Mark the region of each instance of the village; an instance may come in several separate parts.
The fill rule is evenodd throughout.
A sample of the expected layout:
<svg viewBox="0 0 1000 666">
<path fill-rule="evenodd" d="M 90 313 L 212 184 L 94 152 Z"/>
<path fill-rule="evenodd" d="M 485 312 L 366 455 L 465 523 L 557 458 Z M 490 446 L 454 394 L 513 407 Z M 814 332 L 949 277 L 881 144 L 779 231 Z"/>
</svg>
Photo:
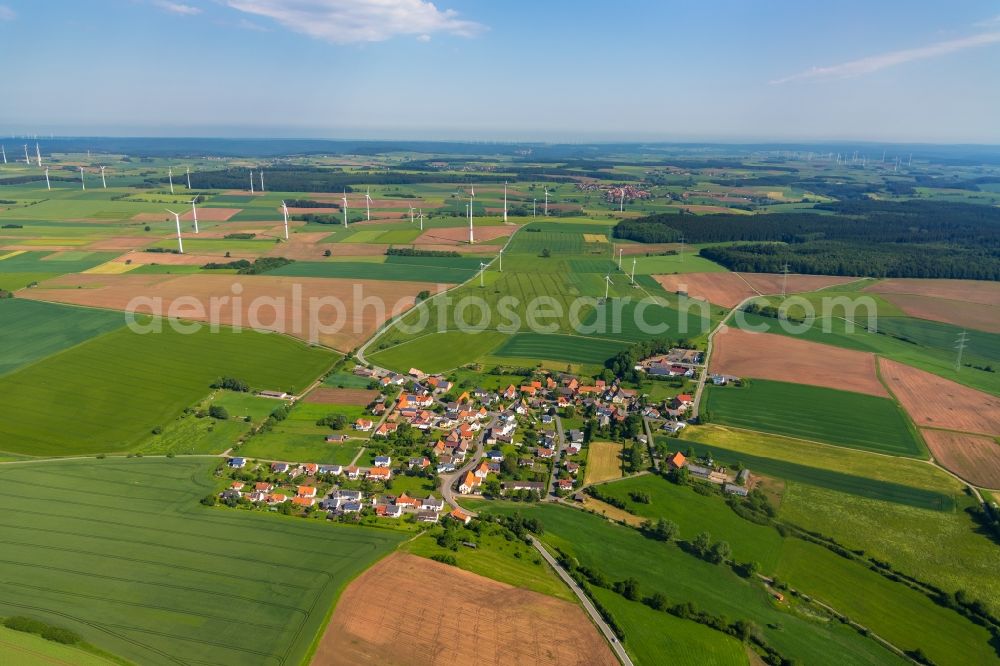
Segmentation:
<svg viewBox="0 0 1000 666">
<path fill-rule="evenodd" d="M 711 460 L 690 459 L 679 451 L 670 452 L 663 443 L 686 426 L 693 401 L 691 393 L 681 391 L 669 399 L 654 401 L 637 389 L 625 387 L 620 380 L 582 378 L 570 373 L 537 370 L 523 382 L 490 389 L 460 388 L 442 375 L 428 375 L 413 367 L 405 374 L 357 365 L 352 372 L 380 389 L 377 397 L 351 427 L 354 435 L 326 435 L 325 442 L 333 447 L 359 437 L 375 452 L 367 466 L 255 460 L 231 456 L 223 469 L 231 483 L 216 496 L 225 505 L 347 521 L 369 519 L 434 524 L 447 517 L 467 524 L 472 515 L 460 508 L 459 499 L 471 497 L 525 501 L 581 501 L 590 442 L 609 439 L 632 443 L 633 472 L 645 467 L 665 471 L 683 470 L 691 477 L 722 486 L 727 493 L 747 495 L 751 480 L 746 469 L 735 475 L 713 465 Z M 697 350 L 675 349 L 641 360 L 633 369 L 652 380 L 670 379 L 682 386 L 703 371 L 703 353 Z M 712 383 L 739 382 L 738 378 L 712 374 Z M 664 434 L 655 445 L 653 430 Z"/>
</svg>

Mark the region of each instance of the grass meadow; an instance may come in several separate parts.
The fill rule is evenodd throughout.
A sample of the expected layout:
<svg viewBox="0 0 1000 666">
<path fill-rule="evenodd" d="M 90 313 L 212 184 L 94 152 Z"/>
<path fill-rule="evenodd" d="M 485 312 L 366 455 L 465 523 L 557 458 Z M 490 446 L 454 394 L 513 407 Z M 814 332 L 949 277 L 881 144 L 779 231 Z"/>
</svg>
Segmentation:
<svg viewBox="0 0 1000 666">
<path fill-rule="evenodd" d="M 185 663 L 296 664 L 304 661 L 336 597 L 349 580 L 390 550 L 404 537 L 391 531 L 324 524 L 320 522 L 201 506 L 198 499 L 216 490 L 209 473 L 215 463 L 190 459 L 105 459 L 15 465 L 0 467 L 0 487 L 6 509 L 0 523 L 5 548 L 0 564 L 0 615 L 24 614 L 74 630 L 91 643 L 131 662 L 151 665 Z"/>
<path fill-rule="evenodd" d="M 721 424 L 797 437 L 886 454 L 922 457 L 926 455 L 924 448 L 900 407 L 892 399 L 800 384 L 754 379 L 749 387 L 706 387 L 706 401 L 702 411 L 708 412 L 711 420 Z"/>
</svg>

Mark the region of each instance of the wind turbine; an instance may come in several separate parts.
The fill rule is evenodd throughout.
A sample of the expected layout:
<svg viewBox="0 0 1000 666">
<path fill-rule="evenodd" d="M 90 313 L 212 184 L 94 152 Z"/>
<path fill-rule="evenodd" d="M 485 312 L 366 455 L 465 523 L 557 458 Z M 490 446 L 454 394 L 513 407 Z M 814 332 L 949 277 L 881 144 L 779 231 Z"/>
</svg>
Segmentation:
<svg viewBox="0 0 1000 666">
<path fill-rule="evenodd" d="M 473 204 L 475 195 L 474 188 L 473 184 L 470 189 L 470 199 L 468 205 L 469 234 L 469 243 L 470 245 L 474 243 L 473 230 Z"/>
<path fill-rule="evenodd" d="M 172 180 L 172 167 L 168 167 L 168 173 L 169 185 L 172 196 L 174 193 L 174 188 Z"/>
<path fill-rule="evenodd" d="M 42 165 L 42 164 L 39 145 L 36 141 L 36 153 L 37 165 L 40 169 Z"/>
<path fill-rule="evenodd" d="M 544 216 L 548 217 L 548 204 L 549 192 L 547 189 L 547 185 L 544 189 L 545 200 L 544 205 Z"/>
<path fill-rule="evenodd" d="M 413 224 L 414 220 L 414 207 L 410 204 L 409 209 L 411 225 Z"/>
<path fill-rule="evenodd" d="M 632 267 L 631 277 L 630 275 L 630 281 L 633 286 L 635 285 L 634 274 L 635 276 L 636 264 L 637 260 L 634 256 L 633 258 Z"/>
<path fill-rule="evenodd" d="M 370 194 L 370 188 L 367 188 L 365 196 L 366 200 L 367 221 L 371 221 L 370 212 L 370 205 L 372 201 Z"/>
<path fill-rule="evenodd" d="M 419 213 L 420 230 L 423 231 L 423 224 L 424 216 L 422 212 L 422 208 L 421 210 L 420 208 Z"/>
<path fill-rule="evenodd" d="M 84 177 L 84 170 L 83 166 L 79 166 L 80 173 L 82 190 L 86 189 Z"/>
<path fill-rule="evenodd" d="M 606 283 L 606 292 L 604 302 L 608 302 L 609 293 L 609 289 L 613 282 L 610 277 L 610 273 L 605 277 Z"/>
<path fill-rule="evenodd" d="M 507 189 L 507 181 L 505 181 L 504 186 L 504 200 L 503 215 L 503 219 L 504 223 L 508 223 L 508 212 Z"/>
<path fill-rule="evenodd" d="M 498 260 L 499 264 L 498 268 L 498 272 L 502 272 L 502 256 L 503 250 L 501 249 L 498 255 Z"/>
<path fill-rule="evenodd" d="M 25 160 L 26 164 L 30 166 L 30 159 L 28 153 L 28 148 L 27 144 L 24 144 Z"/>
<path fill-rule="evenodd" d="M 186 175 L 187 187 L 190 191 L 191 187 L 190 175 L 190 171 L 189 167 L 186 167 Z"/>
<path fill-rule="evenodd" d="M 101 175 L 103 188 L 107 189 L 106 183 L 105 172 L 105 166 L 100 166 Z"/>
<path fill-rule="evenodd" d="M 284 225 L 285 239 L 287 240 L 289 239 L 288 224 L 288 208 L 286 203 L 283 199 L 282 205 L 284 221 Z"/>
<path fill-rule="evenodd" d="M 263 170 L 259 170 L 260 187 L 260 191 L 263 193 L 265 191 L 264 180 L 264 175 Z"/>
<path fill-rule="evenodd" d="M 620 202 L 620 212 L 623 212 L 624 202 L 625 196 L 625 192 L 624 185 L 621 189 Z"/>
<path fill-rule="evenodd" d="M 0 152 L 2 152 L 3 163 L 7 165 L 7 160 L 4 146 L 0 146 Z"/>
<path fill-rule="evenodd" d="M 51 187 L 49 177 L 49 167 L 45 167 L 45 175 L 47 187 L 48 190 L 51 190 Z"/>
<path fill-rule="evenodd" d="M 344 226 L 346 230 L 348 223 L 348 200 L 346 196 L 346 188 L 344 194 L 342 198 L 344 218 Z"/>
<path fill-rule="evenodd" d="M 250 193 L 254 195 L 254 187 L 253 172 L 251 168 L 249 172 L 250 186 Z"/>
<path fill-rule="evenodd" d="M 193 197 L 191 201 L 192 209 L 192 213 L 194 226 L 194 230 L 195 234 L 199 234 L 199 229 L 198 222 L 196 205 L 197 197 Z"/>
<path fill-rule="evenodd" d="M 480 276 L 481 288 L 484 287 L 484 274 L 487 264 L 481 261 L 480 264 Z"/>
<path fill-rule="evenodd" d="M 179 253 L 182 254 L 184 253 L 181 233 L 180 218 L 180 214 L 170 210 L 165 209 L 175 217 L 177 236 L 179 249 Z"/>
<path fill-rule="evenodd" d="M 537 199 L 538 198 L 533 198 L 532 218 L 536 218 Z"/>
<path fill-rule="evenodd" d="M 470 199 L 470 204 L 467 204 L 467 208 L 469 227 L 469 243 L 471 246 L 474 242 L 473 222 L 472 211 L 472 204 Z"/>
<path fill-rule="evenodd" d="M 622 268 L 623 248 L 619 248 L 619 252 L 618 267 L 621 272 Z"/>
</svg>

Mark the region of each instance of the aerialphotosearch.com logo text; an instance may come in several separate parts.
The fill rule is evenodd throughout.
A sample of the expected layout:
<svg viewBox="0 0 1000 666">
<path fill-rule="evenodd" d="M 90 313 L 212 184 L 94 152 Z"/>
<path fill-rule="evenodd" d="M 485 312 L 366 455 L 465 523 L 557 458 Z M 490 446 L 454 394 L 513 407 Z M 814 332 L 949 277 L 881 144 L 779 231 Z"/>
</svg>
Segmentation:
<svg viewBox="0 0 1000 666">
<path fill-rule="evenodd" d="M 286 294 L 243 297 L 244 285 L 233 282 L 228 293 L 213 295 L 186 295 L 170 297 L 143 295 L 134 297 L 125 308 L 128 328 L 142 334 L 162 331 L 165 325 L 181 334 L 195 334 L 207 326 L 214 333 L 224 328 L 239 332 L 245 329 L 271 331 L 292 335 L 313 343 L 338 334 L 365 335 L 374 332 L 382 323 L 395 318 L 393 326 L 405 335 L 450 331 L 476 333 L 488 330 L 504 333 L 529 332 L 548 334 L 572 332 L 584 336 L 611 337 L 637 332 L 648 338 L 697 336 L 710 330 L 723 311 L 703 300 L 679 294 L 668 299 L 620 297 L 603 299 L 585 295 L 566 300 L 544 295 L 525 300 L 509 294 L 490 299 L 475 293 L 462 295 L 443 291 L 447 285 L 438 285 L 439 294 L 416 304 L 413 296 L 402 296 L 392 301 L 365 292 L 365 284 L 354 284 L 349 296 L 304 294 L 302 284 L 293 283 Z M 779 331 L 796 336 L 818 326 L 823 331 L 863 329 L 877 331 L 877 304 L 871 297 L 838 295 L 808 298 L 797 296 L 783 297 L 778 305 L 769 305 L 766 296 L 755 299 L 733 312 L 727 324 L 751 332 Z"/>
</svg>

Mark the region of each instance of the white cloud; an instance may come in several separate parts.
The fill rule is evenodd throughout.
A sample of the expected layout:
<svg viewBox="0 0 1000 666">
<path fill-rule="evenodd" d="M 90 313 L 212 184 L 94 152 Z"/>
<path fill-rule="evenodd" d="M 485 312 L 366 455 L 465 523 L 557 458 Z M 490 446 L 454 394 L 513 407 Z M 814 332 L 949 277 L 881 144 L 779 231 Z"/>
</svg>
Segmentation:
<svg viewBox="0 0 1000 666">
<path fill-rule="evenodd" d="M 990 32 L 952 40 L 939 42 L 918 48 L 900 50 L 864 58 L 826 67 L 814 67 L 805 71 L 771 81 L 772 86 L 803 80 L 838 78 L 848 78 L 867 74 L 891 67 L 915 61 L 937 57 L 963 50 L 992 44 L 1000 42 L 1000 32 Z"/>
<path fill-rule="evenodd" d="M 199 14 L 203 11 L 200 8 L 185 4 L 169 1 L 171 0 L 155 0 L 154 4 L 158 7 L 166 11 L 183 16 L 191 16 Z"/>
<path fill-rule="evenodd" d="M 16 18 L 16 14 L 13 9 L 6 5 L 0 5 L 0 21 L 11 21 Z"/>
<path fill-rule="evenodd" d="M 273 19 L 290 30 L 339 44 L 383 41 L 399 35 L 428 36 L 436 31 L 467 37 L 480 33 L 485 28 L 477 23 L 459 18 L 458 13 L 451 9 L 439 10 L 433 3 L 423 0 L 226 0 L 229 6 L 240 11 Z"/>
</svg>

